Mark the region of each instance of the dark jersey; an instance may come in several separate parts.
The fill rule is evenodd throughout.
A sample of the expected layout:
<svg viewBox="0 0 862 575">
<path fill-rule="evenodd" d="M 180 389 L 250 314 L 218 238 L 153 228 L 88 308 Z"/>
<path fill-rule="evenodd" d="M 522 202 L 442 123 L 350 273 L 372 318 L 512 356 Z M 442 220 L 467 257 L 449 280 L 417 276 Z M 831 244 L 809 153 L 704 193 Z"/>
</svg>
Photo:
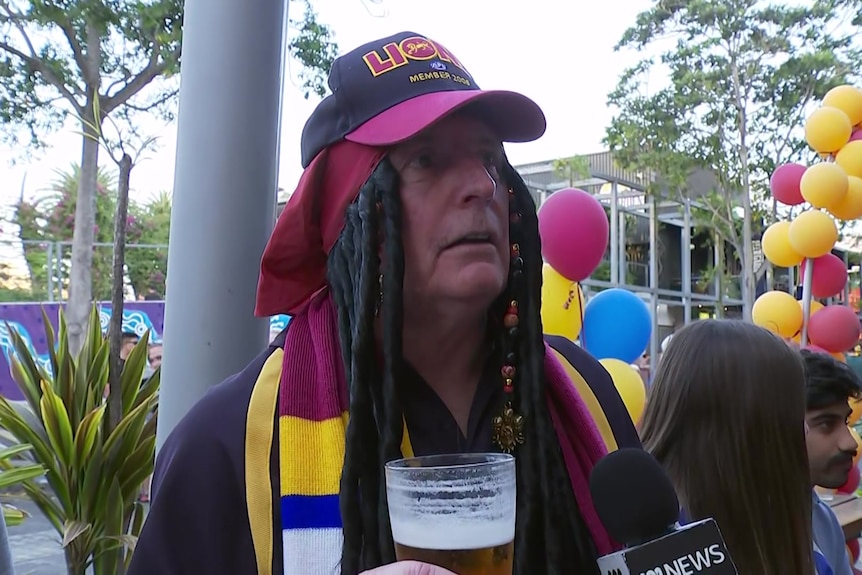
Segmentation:
<svg viewBox="0 0 862 575">
<path fill-rule="evenodd" d="M 245 484 L 245 447 L 246 417 L 253 388 L 268 356 L 285 342 L 283 333 L 270 347 L 241 372 L 213 388 L 193 407 L 168 438 L 158 456 L 152 486 L 151 509 L 135 551 L 128 575 L 256 575 L 257 567 L 247 510 Z M 460 429 L 446 406 L 417 373 L 411 371 L 404 383 L 402 405 L 415 455 L 442 453 L 495 451 L 491 437 L 492 420 L 502 392 L 497 367 L 490 364 L 479 384 L 471 409 L 466 436 Z M 595 359 L 568 340 L 548 337 L 548 342 L 584 379 L 608 422 L 613 438 L 604 440 L 620 447 L 640 447 L 636 431 L 608 374 Z M 283 573 L 280 508 L 276 504 L 272 516 L 274 537 L 273 574 Z M 270 479 L 276 501 L 279 494 L 278 449 L 272 449 Z"/>
</svg>

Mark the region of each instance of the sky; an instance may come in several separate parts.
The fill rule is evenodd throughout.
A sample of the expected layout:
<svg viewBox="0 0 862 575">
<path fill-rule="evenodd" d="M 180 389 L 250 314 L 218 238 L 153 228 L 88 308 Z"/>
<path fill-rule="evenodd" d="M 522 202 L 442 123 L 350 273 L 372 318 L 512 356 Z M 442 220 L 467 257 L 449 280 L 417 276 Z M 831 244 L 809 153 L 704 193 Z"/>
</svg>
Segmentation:
<svg viewBox="0 0 862 575">
<path fill-rule="evenodd" d="M 570 4 L 556 0 L 440 0 L 428 3 L 409 0 L 313 0 L 321 21 L 331 25 L 342 53 L 367 41 L 407 29 L 440 41 L 462 61 L 482 88 L 516 90 L 534 99 L 543 109 L 549 122 L 546 134 L 537 142 L 507 145 L 511 162 L 517 164 L 599 151 L 604 132 L 613 112 L 606 107 L 606 99 L 624 68 L 635 63 L 639 54 L 614 52 L 613 48 L 625 29 L 648 4 L 648 0 L 619 0 Z M 46 189 L 56 177 L 56 172 L 81 161 L 81 138 L 71 124 L 47 137 L 47 148 L 29 154 L 0 143 L 0 205 L 10 205 L 22 192 L 29 198 Z M 286 76 L 281 134 L 279 186 L 292 191 L 300 175 L 299 144 L 302 127 L 318 100 L 305 98 L 299 85 L 297 63 L 291 62 Z M 176 127 L 153 119 L 141 131 L 157 137 L 159 147 L 134 169 L 132 197 L 141 202 L 173 187 Z M 102 156 L 102 163 L 110 167 L 110 160 Z"/>
</svg>

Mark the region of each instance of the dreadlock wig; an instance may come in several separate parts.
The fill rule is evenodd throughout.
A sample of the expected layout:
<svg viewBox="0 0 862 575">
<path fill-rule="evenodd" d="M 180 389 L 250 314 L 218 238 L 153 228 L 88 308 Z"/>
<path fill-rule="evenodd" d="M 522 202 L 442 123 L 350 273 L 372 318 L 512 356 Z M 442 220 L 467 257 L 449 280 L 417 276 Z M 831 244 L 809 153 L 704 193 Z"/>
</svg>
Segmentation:
<svg viewBox="0 0 862 575">
<path fill-rule="evenodd" d="M 404 260 L 399 175 L 387 158 L 382 159 L 346 212 L 344 227 L 327 260 L 327 278 L 337 310 L 339 337 L 350 396 L 350 417 L 340 489 L 340 509 L 343 525 L 342 575 L 350 575 L 395 561 L 383 473 L 385 463 L 401 457 L 403 418 L 396 384 L 404 365 L 402 350 Z M 504 401 L 499 411 L 521 419 L 521 426 L 496 431 L 497 441 L 503 451 L 513 450 L 518 461 L 517 480 L 518 497 L 515 542 L 515 574 L 598 574 L 595 546 L 580 514 L 546 403 L 544 361 L 545 350 L 540 317 L 540 303 L 542 258 L 535 205 L 521 177 L 507 161 L 500 174 L 509 191 L 511 259 L 508 286 L 488 312 L 499 354 Z M 383 363 L 376 361 L 375 317 L 381 322 Z M 382 274 L 381 253 L 386 266 Z"/>
</svg>

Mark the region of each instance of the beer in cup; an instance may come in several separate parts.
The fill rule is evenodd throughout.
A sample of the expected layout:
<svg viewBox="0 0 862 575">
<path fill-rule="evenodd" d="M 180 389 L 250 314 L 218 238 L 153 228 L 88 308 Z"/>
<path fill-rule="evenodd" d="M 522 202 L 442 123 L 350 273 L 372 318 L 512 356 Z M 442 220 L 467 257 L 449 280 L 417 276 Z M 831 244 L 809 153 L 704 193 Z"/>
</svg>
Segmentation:
<svg viewBox="0 0 862 575">
<path fill-rule="evenodd" d="M 516 508 L 516 482 L 515 461 L 511 455 L 487 453 L 427 456 L 397 460 L 387 464 L 385 470 L 389 513 L 397 560 L 421 561 L 446 568 L 460 575 L 512 575 Z"/>
</svg>

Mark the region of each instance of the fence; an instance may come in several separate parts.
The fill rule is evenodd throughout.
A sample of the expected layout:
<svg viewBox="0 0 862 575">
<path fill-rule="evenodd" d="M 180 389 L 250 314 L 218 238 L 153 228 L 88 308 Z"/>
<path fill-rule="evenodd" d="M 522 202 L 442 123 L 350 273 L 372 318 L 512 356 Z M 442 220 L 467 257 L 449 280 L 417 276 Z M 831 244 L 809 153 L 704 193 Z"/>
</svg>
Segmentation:
<svg viewBox="0 0 862 575">
<path fill-rule="evenodd" d="M 71 262 L 71 241 L 0 240 L 0 283 L 4 288 L 1 299 L 8 301 L 37 301 L 58 302 L 65 301 L 68 291 Z M 126 267 L 125 279 L 127 298 L 136 299 L 146 296 L 151 299 L 162 299 L 164 296 L 168 246 L 157 244 L 127 244 L 125 253 Z M 113 244 L 95 243 L 93 250 L 93 298 L 100 300 L 111 299 Z"/>
</svg>

